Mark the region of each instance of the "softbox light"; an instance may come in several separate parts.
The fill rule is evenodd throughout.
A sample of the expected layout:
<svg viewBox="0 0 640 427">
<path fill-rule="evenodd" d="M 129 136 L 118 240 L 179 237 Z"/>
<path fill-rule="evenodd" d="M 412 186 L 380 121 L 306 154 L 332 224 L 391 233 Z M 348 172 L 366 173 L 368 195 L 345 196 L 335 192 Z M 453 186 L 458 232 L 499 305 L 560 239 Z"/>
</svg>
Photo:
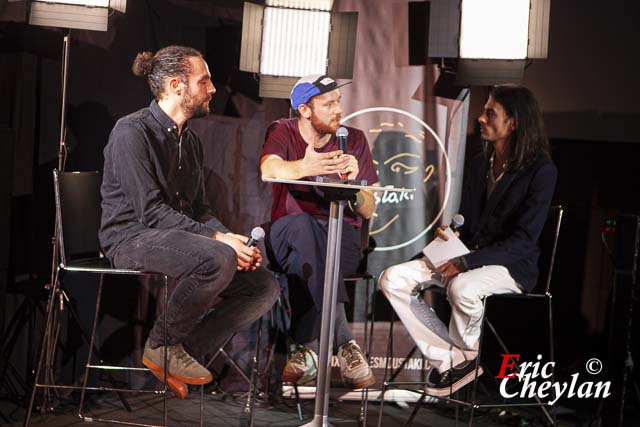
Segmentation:
<svg viewBox="0 0 640 427">
<path fill-rule="evenodd" d="M 109 8 L 124 13 L 126 10 L 126 0 L 50 0 L 42 1 L 36 0 L 31 3 L 31 9 L 29 19 L 29 24 L 41 26 L 67 28 L 100 31 L 107 31 L 108 27 Z"/>
<path fill-rule="evenodd" d="M 529 22 L 530 0 L 462 0 L 461 7 L 460 48 L 459 57 L 470 59 L 525 59 L 527 55 Z"/>
<path fill-rule="evenodd" d="M 242 36 L 239 68 L 243 71 L 258 73 L 260 77 L 260 88 L 259 93 L 261 97 L 288 98 L 292 86 L 299 77 L 312 74 L 327 74 L 338 79 L 352 77 L 357 25 L 357 12 L 330 12 L 333 0 L 267 0 L 265 6 L 248 2 L 244 2 Z"/>
</svg>

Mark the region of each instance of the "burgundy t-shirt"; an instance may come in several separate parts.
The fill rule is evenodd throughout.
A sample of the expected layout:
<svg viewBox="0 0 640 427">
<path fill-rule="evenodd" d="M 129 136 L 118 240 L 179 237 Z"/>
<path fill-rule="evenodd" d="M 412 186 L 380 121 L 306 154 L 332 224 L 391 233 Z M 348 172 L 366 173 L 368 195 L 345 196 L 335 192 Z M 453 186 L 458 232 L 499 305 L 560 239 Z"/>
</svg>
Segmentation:
<svg viewBox="0 0 640 427">
<path fill-rule="evenodd" d="M 329 217 L 330 202 L 324 199 L 322 190 L 318 187 L 303 185 L 280 184 L 274 183 L 273 188 L 272 222 L 288 214 L 304 213 L 327 218 Z M 303 159 L 307 145 L 300 133 L 298 127 L 298 119 L 281 119 L 273 122 L 267 130 L 261 158 L 266 155 L 274 154 L 287 161 L 293 161 Z M 368 186 L 377 183 L 378 179 L 368 144 L 364 133 L 358 129 L 347 127 L 349 132 L 347 142 L 347 151 L 358 160 L 359 171 L 356 180 L 366 180 Z M 360 227 L 363 219 L 349 209 L 345 209 L 344 220 L 355 226 Z M 319 152 L 331 152 L 339 149 L 337 139 L 334 134 L 325 146 L 315 151 Z M 337 174 L 331 174 L 327 177 L 334 179 L 341 179 Z M 315 177 L 305 177 L 301 180 L 315 181 Z"/>
</svg>

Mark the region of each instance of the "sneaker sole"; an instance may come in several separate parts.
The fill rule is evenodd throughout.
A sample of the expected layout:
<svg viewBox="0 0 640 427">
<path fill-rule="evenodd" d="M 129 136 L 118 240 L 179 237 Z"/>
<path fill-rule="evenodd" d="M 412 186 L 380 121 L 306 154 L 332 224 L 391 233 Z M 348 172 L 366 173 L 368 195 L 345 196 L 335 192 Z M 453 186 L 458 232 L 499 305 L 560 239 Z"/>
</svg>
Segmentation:
<svg viewBox="0 0 640 427">
<path fill-rule="evenodd" d="M 367 388 L 373 385 L 376 381 L 374 376 L 371 374 L 367 376 L 358 379 L 353 382 L 347 380 L 343 377 L 342 379 L 345 386 L 352 389 L 358 389 Z"/>
<path fill-rule="evenodd" d="M 315 379 L 317 375 L 317 371 L 311 375 L 304 375 L 294 374 L 283 372 L 282 377 L 282 381 L 285 382 L 294 383 L 298 385 L 302 385 L 307 383 Z"/>
<path fill-rule="evenodd" d="M 184 377 L 177 375 L 173 374 L 169 372 L 168 380 L 172 378 L 178 381 L 186 384 L 197 385 L 202 385 L 211 382 L 213 378 L 211 374 L 207 376 L 203 377 Z M 164 382 L 164 369 L 145 357 L 143 355 L 142 363 L 146 366 L 159 378 Z"/>
<path fill-rule="evenodd" d="M 187 386 L 183 383 L 174 378 L 170 374 L 167 378 L 167 386 L 169 390 L 173 392 L 175 396 L 182 400 L 188 396 L 188 390 Z M 164 377 L 161 371 L 159 371 L 149 368 L 150 372 L 162 383 L 164 382 Z"/>
<path fill-rule="evenodd" d="M 444 388 L 431 388 L 429 387 L 425 388 L 425 394 L 438 397 L 445 397 L 449 396 L 468 384 L 474 380 L 475 376 L 475 370 L 459 380 L 450 387 Z M 484 373 L 482 367 L 478 367 L 478 378 Z"/>
</svg>

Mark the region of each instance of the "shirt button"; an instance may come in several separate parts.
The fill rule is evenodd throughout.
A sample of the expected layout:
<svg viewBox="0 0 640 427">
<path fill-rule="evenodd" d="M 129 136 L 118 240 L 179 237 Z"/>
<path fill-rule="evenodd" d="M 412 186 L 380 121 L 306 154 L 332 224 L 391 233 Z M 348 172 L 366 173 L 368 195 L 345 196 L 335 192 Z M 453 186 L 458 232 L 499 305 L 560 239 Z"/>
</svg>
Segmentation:
<svg viewBox="0 0 640 427">
<path fill-rule="evenodd" d="M 167 129 L 170 133 L 172 129 L 171 128 L 167 128 Z"/>
<path fill-rule="evenodd" d="M 182 169 L 181 164 L 178 168 L 178 170 L 181 170 Z"/>
<path fill-rule="evenodd" d="M 176 197 L 179 197 L 179 192 L 176 192 Z"/>
</svg>

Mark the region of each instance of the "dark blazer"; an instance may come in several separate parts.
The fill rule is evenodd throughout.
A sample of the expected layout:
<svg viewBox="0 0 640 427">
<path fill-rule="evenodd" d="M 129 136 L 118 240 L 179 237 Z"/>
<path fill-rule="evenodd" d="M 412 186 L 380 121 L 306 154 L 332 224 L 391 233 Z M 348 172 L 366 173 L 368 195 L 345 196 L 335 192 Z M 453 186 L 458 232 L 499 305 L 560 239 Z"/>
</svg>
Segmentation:
<svg viewBox="0 0 640 427">
<path fill-rule="evenodd" d="M 537 283 L 539 250 L 537 242 L 547 217 L 548 211 L 555 187 L 558 170 L 550 160 L 540 158 L 528 168 L 515 173 L 505 172 L 502 178 L 497 182 L 493 192 L 487 201 L 486 197 L 489 162 L 483 157 L 478 157 L 472 161 L 470 169 L 465 178 L 460 211 L 465 218 L 465 225 L 460 229 L 462 241 L 473 251 L 463 257 L 463 262 L 468 269 L 472 269 L 487 265 L 501 265 L 506 267 L 514 279 L 527 291 L 531 291 Z"/>
</svg>

